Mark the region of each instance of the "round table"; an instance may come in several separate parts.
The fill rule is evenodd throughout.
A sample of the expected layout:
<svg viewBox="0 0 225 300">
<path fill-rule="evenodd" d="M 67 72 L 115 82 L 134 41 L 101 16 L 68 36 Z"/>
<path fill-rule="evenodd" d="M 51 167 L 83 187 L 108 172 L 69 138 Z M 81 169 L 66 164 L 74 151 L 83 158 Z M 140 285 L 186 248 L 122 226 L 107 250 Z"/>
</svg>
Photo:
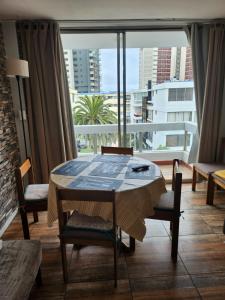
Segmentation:
<svg viewBox="0 0 225 300">
<path fill-rule="evenodd" d="M 58 166 L 51 172 L 49 185 L 48 208 L 48 223 L 50 227 L 57 218 L 56 187 L 66 188 L 85 189 L 101 189 L 110 190 L 114 189 L 116 192 L 116 200 L 117 222 L 121 229 L 134 238 L 142 241 L 146 232 L 144 219 L 154 214 L 154 208 L 158 201 L 162 193 L 166 192 L 165 183 L 164 179 L 158 166 L 151 162 L 134 156 L 122 155 L 109 155 L 100 155 L 82 156 L 76 159 L 69 161 Z M 72 210 L 76 209 L 81 213 L 89 215 L 100 216 L 106 220 L 112 220 L 112 211 L 111 206 L 107 203 L 75 202 L 64 201 L 64 210 Z M 149 170 L 141 172 L 134 172 L 131 168 L 140 165 L 149 165 Z"/>
</svg>

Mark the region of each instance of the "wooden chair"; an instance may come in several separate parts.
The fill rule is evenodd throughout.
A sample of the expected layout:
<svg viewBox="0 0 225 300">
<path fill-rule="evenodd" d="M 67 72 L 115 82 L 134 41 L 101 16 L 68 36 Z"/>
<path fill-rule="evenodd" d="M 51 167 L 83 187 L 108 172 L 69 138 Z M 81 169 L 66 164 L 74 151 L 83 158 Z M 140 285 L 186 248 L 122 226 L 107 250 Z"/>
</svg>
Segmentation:
<svg viewBox="0 0 225 300">
<path fill-rule="evenodd" d="M 17 189 L 19 205 L 19 209 L 21 217 L 24 237 L 24 239 L 30 239 L 29 226 L 28 224 L 27 213 L 32 212 L 34 218 L 34 222 L 38 222 L 38 211 L 47 211 L 48 184 L 34 184 L 34 179 L 32 167 L 30 159 L 28 157 L 20 167 L 15 170 L 15 173 Z M 28 184 L 25 188 L 25 180 L 28 176 Z"/>
<path fill-rule="evenodd" d="M 224 156 L 225 150 L 225 138 L 222 138 L 221 141 L 219 156 L 219 163 L 214 162 L 210 163 L 194 163 L 193 166 L 193 170 L 192 187 L 192 191 L 196 191 L 197 174 L 199 174 L 204 178 L 207 180 L 207 199 L 206 203 L 210 205 L 213 205 L 213 198 L 212 196 L 214 192 L 213 189 L 214 189 L 214 185 L 212 183 L 212 173 L 219 170 L 224 169 L 225 169 L 225 163 L 223 163 Z"/>
<path fill-rule="evenodd" d="M 161 195 L 159 202 L 155 208 L 154 206 L 155 214 L 151 216 L 147 219 L 154 219 L 166 221 L 170 221 L 170 226 L 172 237 L 171 256 L 174 262 L 178 261 L 177 260 L 178 247 L 179 227 L 179 221 L 181 213 L 180 208 L 181 194 L 182 178 L 182 174 L 179 170 L 179 160 L 175 159 L 173 161 L 172 185 L 172 191 L 168 191 Z M 135 244 L 135 239 L 134 242 Z"/>
<path fill-rule="evenodd" d="M 114 286 L 117 287 L 117 233 L 116 218 L 115 195 L 115 191 L 93 190 L 85 190 L 57 189 L 57 201 L 59 225 L 59 234 L 62 259 L 64 282 L 68 282 L 68 275 L 66 253 L 66 244 L 89 245 L 99 245 L 107 247 L 113 247 L 114 251 Z M 89 216 L 80 214 L 75 210 L 67 220 L 65 217 L 65 212 L 63 211 L 62 202 L 64 199 L 71 201 L 107 202 L 112 204 L 113 222 L 105 221 L 100 217 Z"/>
<path fill-rule="evenodd" d="M 174 158 L 173 162 L 172 185 L 172 191 L 168 191 L 160 196 L 160 201 L 154 209 L 156 213 L 148 218 L 153 219 L 170 221 L 170 226 L 172 238 L 171 255 L 174 262 L 178 261 L 177 260 L 178 247 L 179 227 L 179 221 L 181 213 L 180 208 L 181 195 L 182 179 L 182 174 L 179 170 L 179 160 Z"/>
<path fill-rule="evenodd" d="M 115 147 L 101 146 L 101 154 L 116 154 L 129 155 L 133 156 L 133 147 Z M 134 252 L 135 250 L 135 239 L 130 236 L 129 239 L 129 251 Z M 120 242 L 122 239 L 122 232 L 120 228 Z"/>
<path fill-rule="evenodd" d="M 133 157 L 133 147 L 115 147 L 101 146 L 101 153 L 104 154 L 115 154 L 132 155 Z"/>
</svg>

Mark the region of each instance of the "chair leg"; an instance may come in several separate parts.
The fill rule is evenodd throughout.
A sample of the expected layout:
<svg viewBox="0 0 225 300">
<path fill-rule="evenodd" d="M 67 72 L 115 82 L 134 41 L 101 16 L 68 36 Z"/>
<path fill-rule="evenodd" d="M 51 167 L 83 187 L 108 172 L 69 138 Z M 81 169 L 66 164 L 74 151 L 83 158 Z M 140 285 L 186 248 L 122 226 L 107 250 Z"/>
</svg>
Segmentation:
<svg viewBox="0 0 225 300">
<path fill-rule="evenodd" d="M 119 229 L 119 236 L 120 244 L 122 241 L 122 231 L 120 227 Z"/>
<path fill-rule="evenodd" d="M 19 210 L 21 211 L 20 212 L 22 224 L 24 239 L 30 239 L 29 227 L 28 222 L 26 210 L 25 212 L 23 208 Z"/>
<path fill-rule="evenodd" d="M 173 222 L 171 220 L 170 222 L 170 232 L 172 232 L 173 226 Z"/>
<path fill-rule="evenodd" d="M 42 284 L 42 280 L 41 269 L 39 268 L 36 278 L 36 283 L 39 288 Z"/>
<path fill-rule="evenodd" d="M 215 184 L 213 180 L 212 174 L 209 174 L 208 179 L 207 194 L 207 202 L 205 202 L 209 205 L 213 205 L 214 195 Z"/>
<path fill-rule="evenodd" d="M 67 263 L 66 250 L 66 246 L 60 239 L 60 243 L 61 253 L 62 258 L 63 274 L 64 282 L 67 283 L 68 281 L 68 272 Z"/>
<path fill-rule="evenodd" d="M 135 239 L 133 237 L 129 236 L 129 243 L 130 247 L 129 247 L 131 252 L 134 252 L 135 250 Z"/>
<path fill-rule="evenodd" d="M 115 240 L 114 245 L 114 286 L 116 289 L 117 285 L 117 244 Z"/>
<path fill-rule="evenodd" d="M 63 220 L 64 224 L 66 224 L 70 216 L 70 212 L 63 212 Z"/>
<path fill-rule="evenodd" d="M 171 256 L 174 262 L 177 262 L 178 246 L 179 229 L 179 218 L 178 218 L 173 221 L 172 232 L 172 241 Z"/>
<path fill-rule="evenodd" d="M 34 223 L 38 222 L 39 221 L 38 216 L 38 212 L 37 211 L 33 211 L 33 215 Z"/>
<path fill-rule="evenodd" d="M 196 177 L 197 173 L 196 175 L 196 170 L 194 166 L 193 165 L 193 170 L 192 185 L 192 191 L 196 191 L 196 179 L 197 175 Z"/>
</svg>

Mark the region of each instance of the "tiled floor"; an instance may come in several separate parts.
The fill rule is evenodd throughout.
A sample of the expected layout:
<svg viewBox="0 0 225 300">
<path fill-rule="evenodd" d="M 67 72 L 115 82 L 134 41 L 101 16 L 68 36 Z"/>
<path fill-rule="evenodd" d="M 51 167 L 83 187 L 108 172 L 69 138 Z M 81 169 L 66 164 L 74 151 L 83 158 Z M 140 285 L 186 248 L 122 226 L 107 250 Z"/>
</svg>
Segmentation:
<svg viewBox="0 0 225 300">
<path fill-rule="evenodd" d="M 170 257 L 170 249 L 171 245 L 168 222 L 154 221 L 147 221 L 147 234 L 143 243 L 136 241 L 136 252 L 131 255 L 121 255 L 118 262 L 119 274 L 118 289 L 113 289 L 113 263 L 112 250 L 99 247 L 85 247 L 78 251 L 73 251 L 70 245 L 67 252 L 70 263 L 70 284 L 63 285 L 60 250 L 57 235 L 57 223 L 50 229 L 46 224 L 46 213 L 40 214 L 40 223 L 30 225 L 32 239 L 40 239 L 43 247 L 43 261 L 42 266 L 43 286 L 39 288 L 34 286 L 29 299 L 88 299 L 92 300 L 113 299 L 119 300 L 132 299 L 214 299 L 225 299 L 225 237 L 222 233 L 222 228 L 225 215 L 225 192 L 216 192 L 215 206 L 211 207 L 205 205 L 205 184 L 198 184 L 198 192 L 192 193 L 190 184 L 183 184 L 182 195 L 182 207 L 184 214 L 180 221 L 179 256 L 177 264 L 173 264 Z M 22 239 L 20 220 L 18 216 L 4 235 L 3 239 Z"/>
</svg>

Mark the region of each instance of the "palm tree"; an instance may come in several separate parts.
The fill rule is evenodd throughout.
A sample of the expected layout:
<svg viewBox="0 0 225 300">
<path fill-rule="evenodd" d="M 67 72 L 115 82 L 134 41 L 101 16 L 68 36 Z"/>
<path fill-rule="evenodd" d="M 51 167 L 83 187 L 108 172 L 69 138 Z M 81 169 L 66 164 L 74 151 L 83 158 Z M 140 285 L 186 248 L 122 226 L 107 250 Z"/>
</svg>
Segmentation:
<svg viewBox="0 0 225 300">
<path fill-rule="evenodd" d="M 110 105 L 106 103 L 106 99 L 102 96 L 92 95 L 94 96 L 86 96 L 81 96 L 73 110 L 73 118 L 74 124 L 81 125 L 85 125 L 108 124 L 113 124 L 117 123 L 117 116 L 115 112 L 111 110 Z M 117 139 L 117 135 L 110 133 L 108 134 L 102 134 L 94 136 L 92 135 L 87 135 L 90 144 L 95 150 L 97 147 L 97 145 L 112 143 L 115 143 Z"/>
<path fill-rule="evenodd" d="M 73 111 L 73 119 L 75 124 L 80 125 L 84 125 L 105 124 L 112 124 L 117 122 L 117 120 L 116 113 L 110 109 L 110 105 L 106 103 L 106 99 L 102 96 L 98 96 L 94 95 L 92 96 L 84 96 L 79 99 Z"/>
</svg>

